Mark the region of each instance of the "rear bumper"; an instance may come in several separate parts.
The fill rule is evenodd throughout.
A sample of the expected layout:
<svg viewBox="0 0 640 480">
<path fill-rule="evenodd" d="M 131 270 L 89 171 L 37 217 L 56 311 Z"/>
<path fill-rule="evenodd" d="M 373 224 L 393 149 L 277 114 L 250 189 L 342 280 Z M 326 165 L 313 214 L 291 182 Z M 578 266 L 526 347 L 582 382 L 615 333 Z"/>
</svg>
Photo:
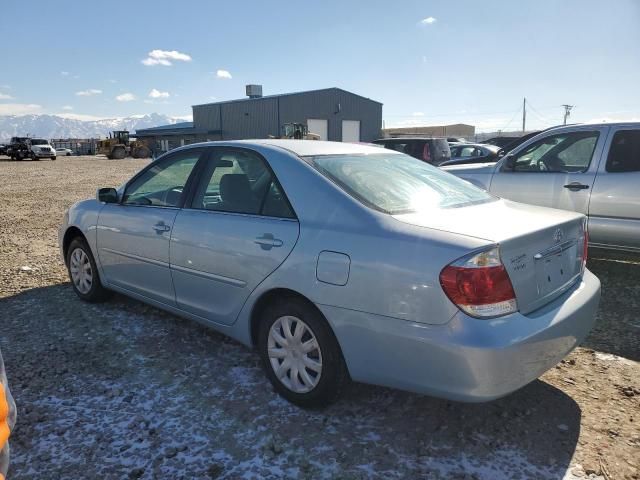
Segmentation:
<svg viewBox="0 0 640 480">
<path fill-rule="evenodd" d="M 488 401 L 508 394 L 531 382 L 556 364 L 583 340 L 593 326 L 600 296 L 600 281 L 586 269 L 582 280 L 566 293 L 549 304 L 527 315 L 518 313 L 492 320 L 479 320 L 459 312 L 446 325 L 427 325 L 338 308 L 319 305 L 332 326 L 340 344 L 351 375 L 354 380 L 457 400 L 473 402 Z"/>
</svg>

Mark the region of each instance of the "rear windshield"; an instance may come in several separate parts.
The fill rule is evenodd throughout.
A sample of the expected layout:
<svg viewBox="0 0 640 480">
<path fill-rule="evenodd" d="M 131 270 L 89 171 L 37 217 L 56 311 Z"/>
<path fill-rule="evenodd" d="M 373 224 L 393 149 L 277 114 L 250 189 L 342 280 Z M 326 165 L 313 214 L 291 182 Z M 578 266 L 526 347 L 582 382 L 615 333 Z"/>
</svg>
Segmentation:
<svg viewBox="0 0 640 480">
<path fill-rule="evenodd" d="M 351 154 L 318 156 L 310 157 L 312 164 L 322 173 L 364 204 L 389 214 L 397 214 L 427 211 L 435 209 L 452 208 L 490 201 L 495 198 L 484 191 L 452 175 L 414 158 L 404 155 L 382 153 L 355 155 Z"/>
</svg>

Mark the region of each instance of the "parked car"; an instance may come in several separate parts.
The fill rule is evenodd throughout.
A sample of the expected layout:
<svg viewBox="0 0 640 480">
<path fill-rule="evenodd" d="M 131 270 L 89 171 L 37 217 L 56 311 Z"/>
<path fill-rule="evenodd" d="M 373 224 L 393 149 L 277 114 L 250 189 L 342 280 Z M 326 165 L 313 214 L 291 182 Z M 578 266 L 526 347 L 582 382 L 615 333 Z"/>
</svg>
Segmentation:
<svg viewBox="0 0 640 480">
<path fill-rule="evenodd" d="M 492 145 L 504 148 L 509 144 L 519 139 L 519 136 L 499 136 L 497 137 L 493 137 L 485 140 L 480 143 L 484 143 L 482 144 Z"/>
<path fill-rule="evenodd" d="M 619 123 L 603 124 L 599 123 L 556 127 L 549 129 L 532 138 L 505 156 L 496 165 L 442 167 L 448 172 L 467 180 L 497 196 L 521 202 L 573 211 L 588 215 L 589 242 L 591 246 L 609 249 L 640 252 L 640 123 Z"/>
<path fill-rule="evenodd" d="M 581 214 L 520 204 L 497 198 L 427 163 L 391 150 L 338 142 L 266 139 L 262 140 L 200 143 L 175 149 L 156 160 L 119 188 L 100 188 L 96 198 L 75 203 L 66 213 L 60 229 L 60 245 L 74 291 L 83 301 L 102 301 L 113 290 L 202 323 L 258 349 L 268 377 L 280 395 L 301 406 L 322 405 L 336 398 L 348 379 L 466 401 L 486 401 L 508 394 L 536 378 L 570 352 L 591 330 L 600 294 L 600 281 L 586 269 L 585 217 Z"/>
<path fill-rule="evenodd" d="M 546 130 L 540 131 L 534 131 L 524 135 L 501 147 L 500 155 L 502 155 L 516 148 L 531 138 Z"/>
<path fill-rule="evenodd" d="M 16 418 L 16 410 L 14 401 L 9 389 L 3 361 L 1 353 L 0 354 L 0 478 L 5 478 L 7 474 L 7 470 L 9 465 L 9 438 L 15 424 Z"/>
<path fill-rule="evenodd" d="M 408 137 L 406 138 L 387 138 L 375 140 L 373 143 L 381 145 L 388 149 L 407 154 L 413 157 L 434 165 L 438 165 L 443 162 L 450 160 L 451 154 L 447 139 L 440 138 Z"/>
<path fill-rule="evenodd" d="M 440 164 L 440 166 L 463 164 L 472 164 L 496 162 L 500 157 L 501 148 L 493 145 L 473 144 L 456 144 L 454 145 L 450 145 L 451 155 L 451 159 Z"/>
<path fill-rule="evenodd" d="M 73 155 L 73 151 L 71 149 L 63 148 L 57 148 L 55 149 L 57 157 L 58 156 L 69 156 Z"/>
</svg>

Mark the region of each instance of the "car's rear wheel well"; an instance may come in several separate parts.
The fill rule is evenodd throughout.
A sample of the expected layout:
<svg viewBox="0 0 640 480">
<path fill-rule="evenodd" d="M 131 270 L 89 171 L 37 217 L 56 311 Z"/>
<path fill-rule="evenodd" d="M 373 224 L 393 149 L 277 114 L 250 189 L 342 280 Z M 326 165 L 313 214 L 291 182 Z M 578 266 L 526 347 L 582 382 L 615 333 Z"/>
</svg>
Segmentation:
<svg viewBox="0 0 640 480">
<path fill-rule="evenodd" d="M 288 298 L 296 298 L 301 300 L 308 304 L 312 308 L 319 312 L 324 319 L 324 315 L 319 310 L 316 305 L 303 295 L 295 291 L 284 288 L 277 288 L 266 292 L 257 300 L 253 307 L 251 315 L 251 332 L 251 339 L 253 347 L 257 346 L 260 327 L 260 320 L 263 312 L 272 304 L 279 301 L 284 301 Z"/>
<path fill-rule="evenodd" d="M 66 262 L 68 251 L 69 246 L 74 239 L 80 237 L 86 242 L 86 238 L 80 229 L 76 227 L 72 226 L 73 227 L 69 227 L 65 233 L 63 240 L 63 250 L 64 260 L 66 264 Z"/>
</svg>

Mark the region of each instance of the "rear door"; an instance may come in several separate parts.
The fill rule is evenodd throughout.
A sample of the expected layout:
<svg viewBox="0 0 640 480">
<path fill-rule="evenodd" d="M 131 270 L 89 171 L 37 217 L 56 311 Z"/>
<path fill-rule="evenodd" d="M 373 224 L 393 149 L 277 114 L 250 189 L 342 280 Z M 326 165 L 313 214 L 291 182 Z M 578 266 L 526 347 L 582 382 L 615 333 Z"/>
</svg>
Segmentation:
<svg viewBox="0 0 640 480">
<path fill-rule="evenodd" d="M 591 191 L 598 166 L 598 162 L 606 140 L 607 127 L 599 127 L 587 126 L 550 134 L 543 138 L 524 146 L 515 153 L 507 157 L 493 176 L 490 187 L 490 192 L 498 196 L 520 202 L 579 212 L 587 214 Z"/>
<path fill-rule="evenodd" d="M 601 162 L 593 187 L 589 209 L 589 231 L 591 244 L 640 251 L 640 127 L 617 126 L 612 128 L 605 149 L 606 154 Z"/>
<path fill-rule="evenodd" d="M 183 200 L 183 195 L 190 175 L 196 163 L 204 151 L 203 149 L 189 149 L 166 156 L 156 162 L 132 179 L 125 190 L 120 204 L 105 204 L 99 215 L 97 227 L 97 241 L 98 253 L 104 277 L 107 282 L 157 301 L 175 306 L 175 298 L 169 266 L 169 244 L 174 220 Z"/>
<path fill-rule="evenodd" d="M 187 205 L 179 212 L 175 221 L 171 243 L 171 268 L 178 306 L 186 311 L 214 322 L 228 325 L 233 323 L 250 293 L 287 258 L 298 238 L 299 226 L 294 213 L 281 187 L 265 159 L 252 150 L 230 147 L 212 147 L 210 156 L 199 170 L 198 179 Z"/>
</svg>

